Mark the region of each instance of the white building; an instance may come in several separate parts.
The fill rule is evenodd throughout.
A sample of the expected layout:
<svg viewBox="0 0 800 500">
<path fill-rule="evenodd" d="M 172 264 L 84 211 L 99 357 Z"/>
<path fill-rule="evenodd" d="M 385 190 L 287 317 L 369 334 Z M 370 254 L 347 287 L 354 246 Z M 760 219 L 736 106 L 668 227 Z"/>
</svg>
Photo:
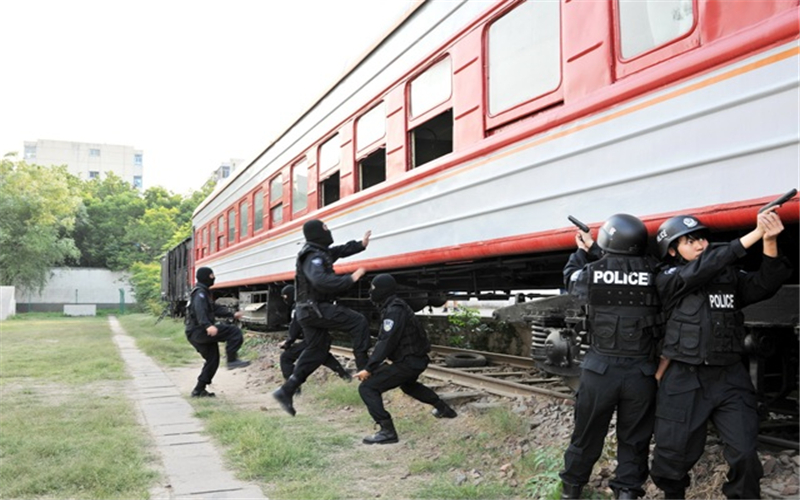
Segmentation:
<svg viewBox="0 0 800 500">
<path fill-rule="evenodd" d="M 143 155 L 141 150 L 135 149 L 131 146 L 49 140 L 41 140 L 34 141 L 24 141 L 24 159 L 27 163 L 48 166 L 66 165 L 69 172 L 85 180 L 101 177 L 103 173 L 112 172 L 123 180 L 128 182 L 138 189 L 142 189 L 143 183 Z"/>
<path fill-rule="evenodd" d="M 219 168 L 215 172 L 215 176 L 219 184 L 224 180 L 230 177 L 237 169 L 239 165 L 243 164 L 244 160 L 240 159 L 231 159 L 230 161 L 221 163 Z"/>
</svg>

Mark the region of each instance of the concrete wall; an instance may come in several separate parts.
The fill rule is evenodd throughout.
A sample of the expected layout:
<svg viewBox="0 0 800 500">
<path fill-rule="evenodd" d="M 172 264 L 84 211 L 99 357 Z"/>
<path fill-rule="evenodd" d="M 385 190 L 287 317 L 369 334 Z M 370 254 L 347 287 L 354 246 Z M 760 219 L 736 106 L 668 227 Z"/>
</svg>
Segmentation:
<svg viewBox="0 0 800 500">
<path fill-rule="evenodd" d="M 94 304 L 99 309 L 119 309 L 120 301 L 120 289 L 124 290 L 124 303 L 128 306 L 136 303 L 133 291 L 128 281 L 128 273 L 110 271 L 106 269 L 92 268 L 54 268 L 50 279 L 40 294 L 35 292 L 17 293 L 17 312 L 63 312 L 64 304 Z"/>
<path fill-rule="evenodd" d="M 0 321 L 4 320 L 15 313 L 16 309 L 15 294 L 15 287 L 9 286 L 0 286 Z"/>
</svg>

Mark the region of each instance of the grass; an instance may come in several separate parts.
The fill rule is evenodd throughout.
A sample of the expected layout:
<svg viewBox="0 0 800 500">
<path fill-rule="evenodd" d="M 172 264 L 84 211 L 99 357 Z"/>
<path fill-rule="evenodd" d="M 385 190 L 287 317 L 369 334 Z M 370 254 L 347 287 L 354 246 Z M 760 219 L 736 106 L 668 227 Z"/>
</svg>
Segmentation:
<svg viewBox="0 0 800 500">
<path fill-rule="evenodd" d="M 106 318 L 55 318 L 44 315 L 32 315 L 0 324 L 0 447 L 0 498 L 45 498 L 108 499 L 147 498 L 157 476 L 150 465 L 153 458 L 147 453 L 147 436 L 136 420 L 132 405 L 124 395 L 124 376 L 123 364 L 111 339 L 111 333 Z"/>
</svg>

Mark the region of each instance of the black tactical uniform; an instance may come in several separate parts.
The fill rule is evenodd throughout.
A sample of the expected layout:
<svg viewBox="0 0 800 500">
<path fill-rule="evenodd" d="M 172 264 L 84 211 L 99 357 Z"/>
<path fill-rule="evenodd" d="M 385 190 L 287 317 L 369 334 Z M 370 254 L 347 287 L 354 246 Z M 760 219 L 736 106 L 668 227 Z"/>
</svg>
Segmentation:
<svg viewBox="0 0 800 500">
<path fill-rule="evenodd" d="M 359 385 L 359 393 L 374 421 L 380 425 L 380 431 L 374 435 L 364 438 L 364 444 L 379 444 L 396 443 L 398 439 L 391 416 L 384 408 L 382 393 L 398 387 L 405 393 L 421 402 L 434 406 L 433 414 L 438 418 L 453 418 L 457 416 L 456 412 L 443 401 L 435 392 L 417 380 L 421 373 L 428 367 L 430 344 L 423 327 L 411 308 L 401 299 L 395 295 L 396 284 L 394 278 L 387 274 L 382 274 L 373 279 L 369 298 L 381 309 L 380 330 L 377 342 L 364 369 L 370 375 Z M 385 363 L 387 359 L 392 363 Z"/>
<path fill-rule="evenodd" d="M 759 480 L 764 473 L 756 450 L 758 429 L 757 395 L 742 359 L 745 335 L 742 308 L 774 295 L 793 270 L 785 257 L 772 258 L 765 255 L 759 271 L 747 273 L 734 268 L 732 264 L 747 253 L 739 239 L 731 243 L 707 248 L 692 262 L 682 261 L 658 274 L 656 284 L 668 316 L 662 355 L 671 360 L 658 390 L 654 457 L 651 474 L 655 484 L 665 492 L 668 498 L 682 498 L 690 482 L 689 472 L 704 452 L 708 420 L 712 421 L 725 444 L 725 457 L 730 467 L 723 493 L 729 498 L 760 498 Z M 674 231 L 676 226 L 688 222 L 693 230 L 704 229 L 692 216 L 682 216 L 667 221 L 661 226 L 674 234 L 666 244 L 691 231 Z"/>
<path fill-rule="evenodd" d="M 196 385 L 192 393 L 193 397 L 204 397 L 215 396 L 210 392 L 206 391 L 206 386 L 212 383 L 213 378 L 219 366 L 220 358 L 218 343 L 225 342 L 226 346 L 227 365 L 229 369 L 247 366 L 249 362 L 238 359 L 238 352 L 243 343 L 243 335 L 241 330 L 233 324 L 215 323 L 215 317 L 233 317 L 234 315 L 228 308 L 215 304 L 210 288 L 214 283 L 213 271 L 207 267 L 200 267 L 196 273 L 197 282 L 195 287 L 191 292 L 190 299 L 186 309 L 185 325 L 185 332 L 187 339 L 201 355 L 205 361 Z M 210 336 L 207 331 L 210 326 L 215 326 L 217 330 L 217 335 Z"/>
<path fill-rule="evenodd" d="M 306 345 L 303 339 L 302 329 L 294 314 L 294 286 L 288 285 L 282 289 L 281 293 L 291 312 L 291 320 L 289 326 L 287 338 L 282 345 L 283 351 L 280 356 L 280 366 L 284 379 L 288 379 L 292 374 L 295 367 L 295 363 L 305 349 Z M 342 378 L 347 381 L 351 381 L 352 377 L 332 354 L 328 353 L 328 356 L 323 364 Z"/>
<path fill-rule="evenodd" d="M 635 498 L 644 495 L 643 484 L 647 478 L 649 447 L 654 425 L 655 397 L 657 386 L 654 376 L 656 369 L 654 350 L 659 320 L 659 306 L 655 288 L 653 264 L 644 254 L 647 241 L 647 229 L 640 220 L 627 214 L 617 214 L 609 219 L 600 230 L 597 244 L 591 246 L 589 254 L 581 248 L 572 254 L 564 270 L 565 283 L 572 294 L 586 303 L 588 326 L 591 347 L 583 362 L 575 406 L 575 427 L 570 444 L 565 453 L 565 468 L 560 474 L 563 485 L 563 498 L 579 498 L 582 487 L 588 482 L 594 465 L 600 457 L 613 413 L 617 413 L 616 431 L 618 440 L 616 477 L 609 483 L 618 498 Z"/>
<path fill-rule="evenodd" d="M 324 363 L 330 353 L 331 340 L 328 330 L 344 331 L 351 334 L 357 369 L 361 369 L 366 364 L 370 342 L 368 322 L 363 315 L 334 302 L 337 296 L 351 288 L 354 282 L 350 274 L 338 275 L 333 270 L 334 261 L 366 250 L 362 242 L 353 240 L 343 245 L 330 247 L 333 237 L 322 221 L 314 219 L 305 223 L 303 229 L 307 241 L 297 256 L 295 281 L 296 293 L 295 317 L 302 327 L 306 346 L 297 361 L 292 376 L 272 395 L 286 412 L 295 415 L 291 397 L 294 393 L 316 369 Z"/>
</svg>

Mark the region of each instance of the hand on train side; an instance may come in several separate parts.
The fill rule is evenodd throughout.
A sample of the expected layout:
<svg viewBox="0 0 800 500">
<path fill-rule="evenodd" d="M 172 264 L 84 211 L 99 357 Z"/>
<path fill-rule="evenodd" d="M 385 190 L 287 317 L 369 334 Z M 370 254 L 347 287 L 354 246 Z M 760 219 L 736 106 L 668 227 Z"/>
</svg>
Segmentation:
<svg viewBox="0 0 800 500">
<path fill-rule="evenodd" d="M 366 231 L 363 238 L 362 239 L 362 244 L 365 248 L 368 246 L 371 235 L 371 230 L 367 230 L 369 231 Z"/>
</svg>

